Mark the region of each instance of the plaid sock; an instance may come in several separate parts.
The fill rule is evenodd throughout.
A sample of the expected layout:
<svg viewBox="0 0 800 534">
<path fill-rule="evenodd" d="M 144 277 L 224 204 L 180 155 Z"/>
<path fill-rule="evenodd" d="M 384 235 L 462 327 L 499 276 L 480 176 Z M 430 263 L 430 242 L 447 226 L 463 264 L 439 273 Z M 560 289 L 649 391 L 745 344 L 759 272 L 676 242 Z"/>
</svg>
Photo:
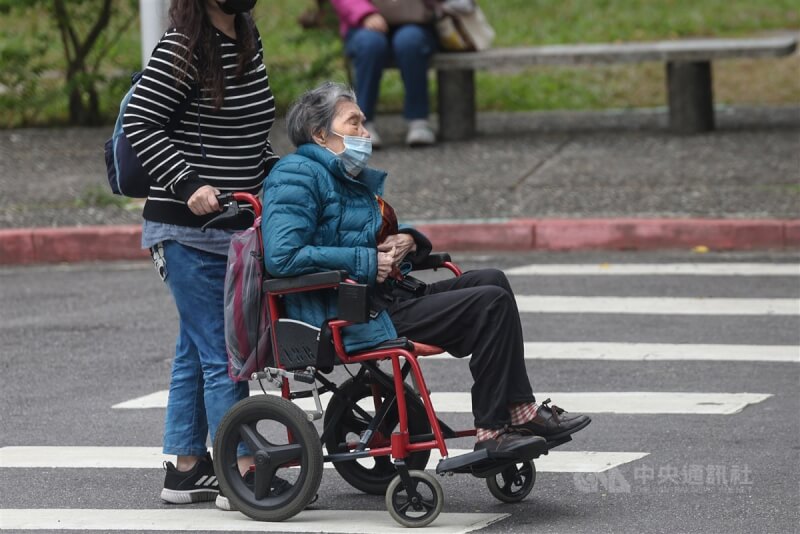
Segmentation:
<svg viewBox="0 0 800 534">
<path fill-rule="evenodd" d="M 498 437 L 502 431 L 502 429 L 489 429 L 477 428 L 477 433 L 476 437 L 477 441 L 484 441 L 490 439 L 494 439 Z"/>
<path fill-rule="evenodd" d="M 514 404 L 510 406 L 511 420 L 511 425 L 521 425 L 530 421 L 533 420 L 537 413 L 538 404 L 534 403 L 520 403 L 518 404 Z"/>
</svg>

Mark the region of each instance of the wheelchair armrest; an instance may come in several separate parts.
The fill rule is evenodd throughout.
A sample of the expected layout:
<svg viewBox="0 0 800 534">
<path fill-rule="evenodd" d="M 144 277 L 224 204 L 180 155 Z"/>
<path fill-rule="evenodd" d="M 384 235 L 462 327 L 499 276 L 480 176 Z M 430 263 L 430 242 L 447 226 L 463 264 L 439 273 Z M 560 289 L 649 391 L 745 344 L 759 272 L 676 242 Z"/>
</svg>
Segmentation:
<svg viewBox="0 0 800 534">
<path fill-rule="evenodd" d="M 368 321 L 370 317 L 370 296 L 369 287 L 365 284 L 360 284 L 350 280 L 347 271 L 339 270 L 314 273 L 293 277 L 269 279 L 263 282 L 263 291 L 275 295 L 313 291 L 321 289 L 338 288 L 338 319 L 355 323 L 363 323 Z"/>
<path fill-rule="evenodd" d="M 286 278 L 275 278 L 264 281 L 263 288 L 266 292 L 275 294 L 290 293 L 335 287 L 348 278 L 348 273 L 345 271 L 328 271 Z"/>
<path fill-rule="evenodd" d="M 418 262 L 413 262 L 412 264 L 413 270 L 420 270 L 437 269 L 443 267 L 446 262 L 450 262 L 451 260 L 449 253 L 444 252 L 440 253 L 430 253 L 425 259 Z"/>
</svg>

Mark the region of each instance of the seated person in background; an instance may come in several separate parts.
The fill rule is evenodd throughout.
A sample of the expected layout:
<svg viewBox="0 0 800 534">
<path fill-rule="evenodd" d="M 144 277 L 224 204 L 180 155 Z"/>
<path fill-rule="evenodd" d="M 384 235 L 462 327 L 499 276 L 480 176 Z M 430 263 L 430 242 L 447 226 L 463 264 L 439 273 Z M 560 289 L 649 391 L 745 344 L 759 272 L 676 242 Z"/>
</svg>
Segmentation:
<svg viewBox="0 0 800 534">
<path fill-rule="evenodd" d="M 288 136 L 298 150 L 278 161 L 264 185 L 262 225 L 266 268 L 272 276 L 285 277 L 331 270 L 343 270 L 360 283 L 368 283 L 381 298 L 374 299 L 373 309 L 381 311 L 369 322 L 345 328 L 344 341 L 347 352 L 366 349 L 399 336 L 441 347 L 458 358 L 472 354 L 469 365 L 473 377 L 472 406 L 477 435 L 476 449 L 511 450 L 541 436 L 551 440 L 576 432 L 591 422 L 586 415 L 569 414 L 554 406 L 536 403 L 525 368 L 521 322 L 512 290 L 502 270 L 488 269 L 469 271 L 461 276 L 429 284 L 416 293 L 393 291 L 393 283 L 402 276 L 398 269 L 404 261 L 424 258 L 432 248 L 427 237 L 409 227 L 398 227 L 392 207 L 381 198 L 386 173 L 365 166 L 370 155 L 370 136 L 364 125 L 365 118 L 351 89 L 338 84 L 326 83 L 302 95 L 287 114 Z M 337 299 L 333 290 L 288 295 L 285 300 L 286 316 L 318 327 L 336 315 Z"/>
<path fill-rule="evenodd" d="M 366 116 L 365 128 L 370 132 L 374 148 L 380 147 L 381 141 L 374 124 L 376 108 L 383 71 L 392 58 L 400 71 L 404 87 L 403 116 L 409 124 L 405 143 L 411 146 L 432 145 L 436 140 L 428 121 L 429 105 L 427 72 L 431 55 L 436 51 L 437 43 L 432 17 L 429 24 L 406 24 L 390 26 L 374 4 L 368 0 L 330 0 L 340 20 L 340 32 L 345 44 L 345 53 L 352 60 L 355 72 L 355 87 L 358 104 Z"/>
</svg>

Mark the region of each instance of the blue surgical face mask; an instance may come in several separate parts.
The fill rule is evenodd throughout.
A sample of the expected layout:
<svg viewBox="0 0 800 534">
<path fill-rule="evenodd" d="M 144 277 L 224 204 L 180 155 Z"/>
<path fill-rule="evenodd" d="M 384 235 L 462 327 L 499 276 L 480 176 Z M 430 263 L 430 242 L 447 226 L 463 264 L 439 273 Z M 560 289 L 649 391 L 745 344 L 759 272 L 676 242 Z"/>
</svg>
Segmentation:
<svg viewBox="0 0 800 534">
<path fill-rule="evenodd" d="M 338 153 L 328 150 L 340 157 L 346 172 L 352 176 L 357 176 L 366 166 L 372 152 L 372 142 L 370 138 L 344 135 L 331 131 L 331 133 L 335 134 L 343 139 L 344 147 L 343 151 Z"/>
</svg>

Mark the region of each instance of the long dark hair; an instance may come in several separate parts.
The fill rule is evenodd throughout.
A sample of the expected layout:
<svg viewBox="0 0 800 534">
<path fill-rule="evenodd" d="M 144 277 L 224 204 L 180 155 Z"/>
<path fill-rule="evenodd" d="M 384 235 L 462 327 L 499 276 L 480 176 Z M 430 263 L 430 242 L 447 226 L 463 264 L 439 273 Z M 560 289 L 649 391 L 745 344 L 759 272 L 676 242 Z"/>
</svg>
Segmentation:
<svg viewBox="0 0 800 534">
<path fill-rule="evenodd" d="M 196 54 L 199 58 L 199 86 L 209 92 L 216 111 L 221 107 L 224 99 L 224 73 L 217 34 L 206 12 L 206 0 L 172 0 L 169 10 L 170 25 L 189 37 L 188 50 L 181 49 L 183 62 L 176 58 L 175 63 L 175 73 L 182 80 L 188 72 L 182 66 L 193 64 L 192 57 Z M 255 25 L 249 13 L 235 15 L 235 28 L 237 36 L 237 68 L 234 74 L 238 77 L 244 73 L 247 66 L 257 52 L 256 46 Z"/>
</svg>

